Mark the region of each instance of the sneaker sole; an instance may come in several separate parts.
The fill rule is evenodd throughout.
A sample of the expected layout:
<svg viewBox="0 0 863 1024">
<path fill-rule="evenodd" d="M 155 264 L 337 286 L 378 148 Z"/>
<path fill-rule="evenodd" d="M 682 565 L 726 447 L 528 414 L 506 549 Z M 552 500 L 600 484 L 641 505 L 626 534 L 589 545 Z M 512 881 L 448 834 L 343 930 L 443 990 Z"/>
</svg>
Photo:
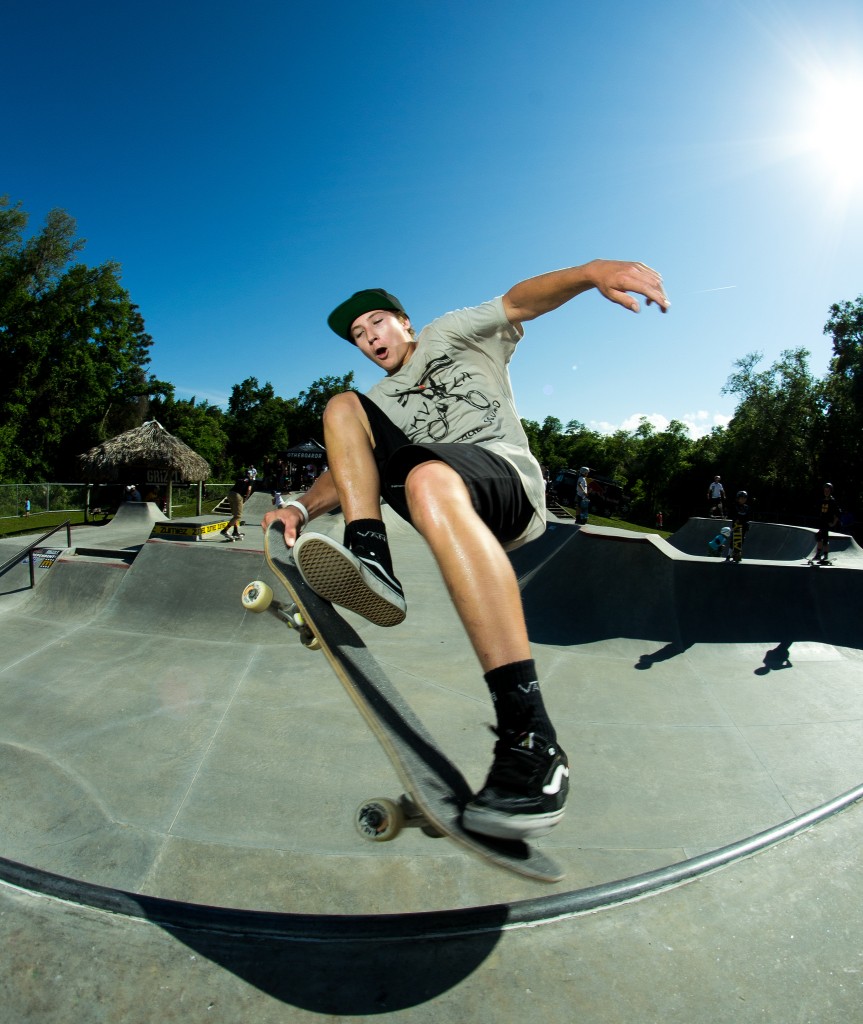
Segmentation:
<svg viewBox="0 0 863 1024">
<path fill-rule="evenodd" d="M 564 817 L 565 809 L 538 815 L 510 815 L 485 809 L 475 808 L 468 805 L 462 814 L 462 824 L 466 830 L 494 838 L 514 840 L 529 840 L 547 835 Z"/>
<path fill-rule="evenodd" d="M 353 561 L 345 556 L 343 550 L 332 546 L 326 540 L 309 537 L 295 553 L 295 561 L 304 579 L 315 592 L 324 599 L 347 609 L 382 627 L 388 627 L 400 624 L 406 617 L 405 610 L 398 607 L 372 590 Z"/>
</svg>

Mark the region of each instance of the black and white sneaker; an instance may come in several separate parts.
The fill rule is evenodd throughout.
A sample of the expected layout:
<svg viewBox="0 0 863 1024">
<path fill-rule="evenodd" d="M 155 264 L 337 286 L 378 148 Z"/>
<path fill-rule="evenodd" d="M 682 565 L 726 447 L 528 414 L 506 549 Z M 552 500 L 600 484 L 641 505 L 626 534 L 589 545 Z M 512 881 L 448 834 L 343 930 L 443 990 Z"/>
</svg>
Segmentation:
<svg viewBox="0 0 863 1024">
<path fill-rule="evenodd" d="M 550 744 L 538 734 L 530 732 L 507 732 L 500 735 L 495 747 L 493 763 L 484 787 L 464 809 L 462 821 L 465 829 L 485 835 L 505 839 L 525 840 L 545 835 L 562 820 L 569 787 L 569 768 L 566 754 L 556 743 Z"/>
<path fill-rule="evenodd" d="M 316 533 L 303 533 L 293 546 L 293 557 L 306 583 L 322 598 L 353 611 L 379 626 L 393 626 L 402 622 L 406 615 L 406 604 L 401 584 L 370 555 L 358 556 L 328 536 Z"/>
<path fill-rule="evenodd" d="M 231 539 L 228 526 L 220 531 L 221 535 L 227 540 Z"/>
<path fill-rule="evenodd" d="M 239 532 L 236 532 L 231 535 L 231 541 L 240 541 L 244 539 L 245 535 Z"/>
</svg>

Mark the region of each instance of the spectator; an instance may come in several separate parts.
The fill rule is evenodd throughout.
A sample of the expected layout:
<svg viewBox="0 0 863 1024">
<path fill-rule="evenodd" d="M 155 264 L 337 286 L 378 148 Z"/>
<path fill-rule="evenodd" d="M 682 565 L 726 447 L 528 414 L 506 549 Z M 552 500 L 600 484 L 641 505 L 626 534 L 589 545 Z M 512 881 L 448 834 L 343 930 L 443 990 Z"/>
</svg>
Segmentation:
<svg viewBox="0 0 863 1024">
<path fill-rule="evenodd" d="M 709 485 L 707 494 L 709 503 L 709 518 L 724 518 L 724 508 L 725 492 L 719 475 L 716 475 L 713 480 Z"/>
<path fill-rule="evenodd" d="M 252 492 L 252 482 L 247 474 L 237 480 L 228 495 L 232 516 L 231 520 L 221 533 L 226 540 L 237 541 L 244 539 L 244 534 L 239 531 L 244 504 Z M 229 532 L 233 526 L 233 533 Z"/>
<path fill-rule="evenodd" d="M 584 524 L 588 523 L 589 509 L 588 482 L 588 475 L 590 471 L 588 467 L 582 466 L 579 470 L 576 487 L 578 510 L 577 522 Z"/>
<path fill-rule="evenodd" d="M 826 482 L 823 486 L 823 492 L 819 509 L 819 528 L 816 534 L 816 551 L 812 560 L 812 564 L 829 564 L 829 534 L 831 529 L 835 529 L 839 522 L 841 511 L 833 494 L 833 483 Z"/>
</svg>

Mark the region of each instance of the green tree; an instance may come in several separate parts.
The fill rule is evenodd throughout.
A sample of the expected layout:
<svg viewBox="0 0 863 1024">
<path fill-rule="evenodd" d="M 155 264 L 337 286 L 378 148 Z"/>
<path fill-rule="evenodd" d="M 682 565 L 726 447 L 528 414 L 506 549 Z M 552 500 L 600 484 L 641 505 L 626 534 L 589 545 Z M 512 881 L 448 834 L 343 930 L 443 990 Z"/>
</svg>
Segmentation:
<svg viewBox="0 0 863 1024">
<path fill-rule="evenodd" d="M 170 432 L 188 445 L 211 465 L 211 479 L 222 480 L 230 476 L 233 468 L 228 457 L 229 438 L 227 433 L 225 415 L 219 407 L 210 404 L 205 400 L 200 402 L 194 397 L 188 400 L 174 401 L 172 388 L 171 393 L 160 400 L 155 400 L 151 405 L 152 415 Z"/>
<path fill-rule="evenodd" d="M 726 488 L 735 491 L 741 488 L 751 493 L 759 517 L 777 520 L 792 516 L 811 501 L 810 494 L 815 480 L 824 422 L 822 388 L 813 378 L 808 367 L 809 351 L 799 348 L 785 351 L 772 366 L 762 372 L 756 369 L 763 355 L 752 353 L 735 362 L 736 369 L 723 388 L 723 392 L 739 395 L 741 399 L 726 432 L 725 458 L 727 463 Z"/>
<path fill-rule="evenodd" d="M 143 318 L 120 283 L 120 267 L 111 261 L 94 268 L 73 261 L 85 243 L 75 237 L 75 222 L 64 210 L 51 210 L 42 229 L 27 240 L 24 236 L 28 218 L 19 204 L 12 205 L 7 197 L 0 197 L 0 356 L 4 368 L 0 380 L 0 479 L 76 477 L 77 454 L 108 436 L 140 423 L 148 398 L 167 386 L 144 373 L 152 340 L 145 331 Z"/>
<path fill-rule="evenodd" d="M 863 294 L 853 302 L 847 301 L 833 305 L 823 331 L 832 337 L 833 355 L 824 385 L 826 412 L 824 442 L 819 454 L 819 466 L 822 476 L 834 483 L 841 506 L 846 509 L 860 509 L 863 498 L 863 390 Z"/>
<path fill-rule="evenodd" d="M 662 511 L 667 525 L 669 520 L 675 522 L 685 517 L 679 507 L 676 484 L 689 470 L 693 443 L 685 424 L 673 419 L 665 430 L 659 432 L 646 418 L 642 418 L 634 434 L 638 444 L 637 454 L 631 470 L 637 478 L 633 487 L 634 502 L 633 511 L 640 521 L 652 524 L 658 511 Z"/>
<path fill-rule="evenodd" d="M 254 463 L 261 463 L 272 454 L 284 451 L 289 447 L 290 423 L 293 416 L 293 407 L 291 403 L 277 396 L 271 383 L 260 384 L 257 378 L 251 376 L 232 388 L 225 419 L 225 426 L 229 438 L 228 451 L 232 472 Z"/>
<path fill-rule="evenodd" d="M 326 405 L 333 396 L 346 391 L 357 391 L 354 382 L 354 373 L 351 371 L 343 376 L 327 376 L 317 379 L 305 390 L 300 392 L 296 399 L 291 400 L 293 414 L 289 429 L 290 437 L 290 444 L 297 444 L 313 438 L 323 443 L 323 415 Z"/>
</svg>

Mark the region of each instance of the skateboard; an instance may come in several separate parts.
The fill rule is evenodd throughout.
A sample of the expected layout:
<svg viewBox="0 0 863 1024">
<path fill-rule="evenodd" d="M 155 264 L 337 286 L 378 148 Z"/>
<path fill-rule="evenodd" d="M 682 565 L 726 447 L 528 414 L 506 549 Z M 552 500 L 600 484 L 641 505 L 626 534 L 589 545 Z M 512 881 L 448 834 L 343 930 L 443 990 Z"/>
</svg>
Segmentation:
<svg viewBox="0 0 863 1024">
<path fill-rule="evenodd" d="M 444 754 L 355 631 L 331 604 L 318 596 L 304 581 L 289 551 L 282 544 L 283 523 L 276 521 L 265 532 L 264 551 L 268 565 L 288 593 L 288 602 L 276 601 L 271 587 L 258 579 L 247 585 L 242 594 L 243 607 L 252 612 L 271 610 L 295 632 L 306 649 L 322 651 L 334 672 L 384 750 L 406 791 L 398 798 L 381 797 L 365 800 L 355 812 L 355 826 L 363 838 L 378 842 L 392 840 L 405 828 L 418 828 L 428 836 L 445 837 L 496 866 L 534 880 L 553 883 L 564 877 L 560 866 L 527 842 L 492 838 L 468 831 L 461 824 L 462 811 L 474 794 L 459 770 Z"/>
<path fill-rule="evenodd" d="M 731 554 L 733 561 L 738 562 L 742 560 L 743 534 L 743 528 L 741 523 L 735 523 L 732 527 L 732 552 Z"/>
</svg>

